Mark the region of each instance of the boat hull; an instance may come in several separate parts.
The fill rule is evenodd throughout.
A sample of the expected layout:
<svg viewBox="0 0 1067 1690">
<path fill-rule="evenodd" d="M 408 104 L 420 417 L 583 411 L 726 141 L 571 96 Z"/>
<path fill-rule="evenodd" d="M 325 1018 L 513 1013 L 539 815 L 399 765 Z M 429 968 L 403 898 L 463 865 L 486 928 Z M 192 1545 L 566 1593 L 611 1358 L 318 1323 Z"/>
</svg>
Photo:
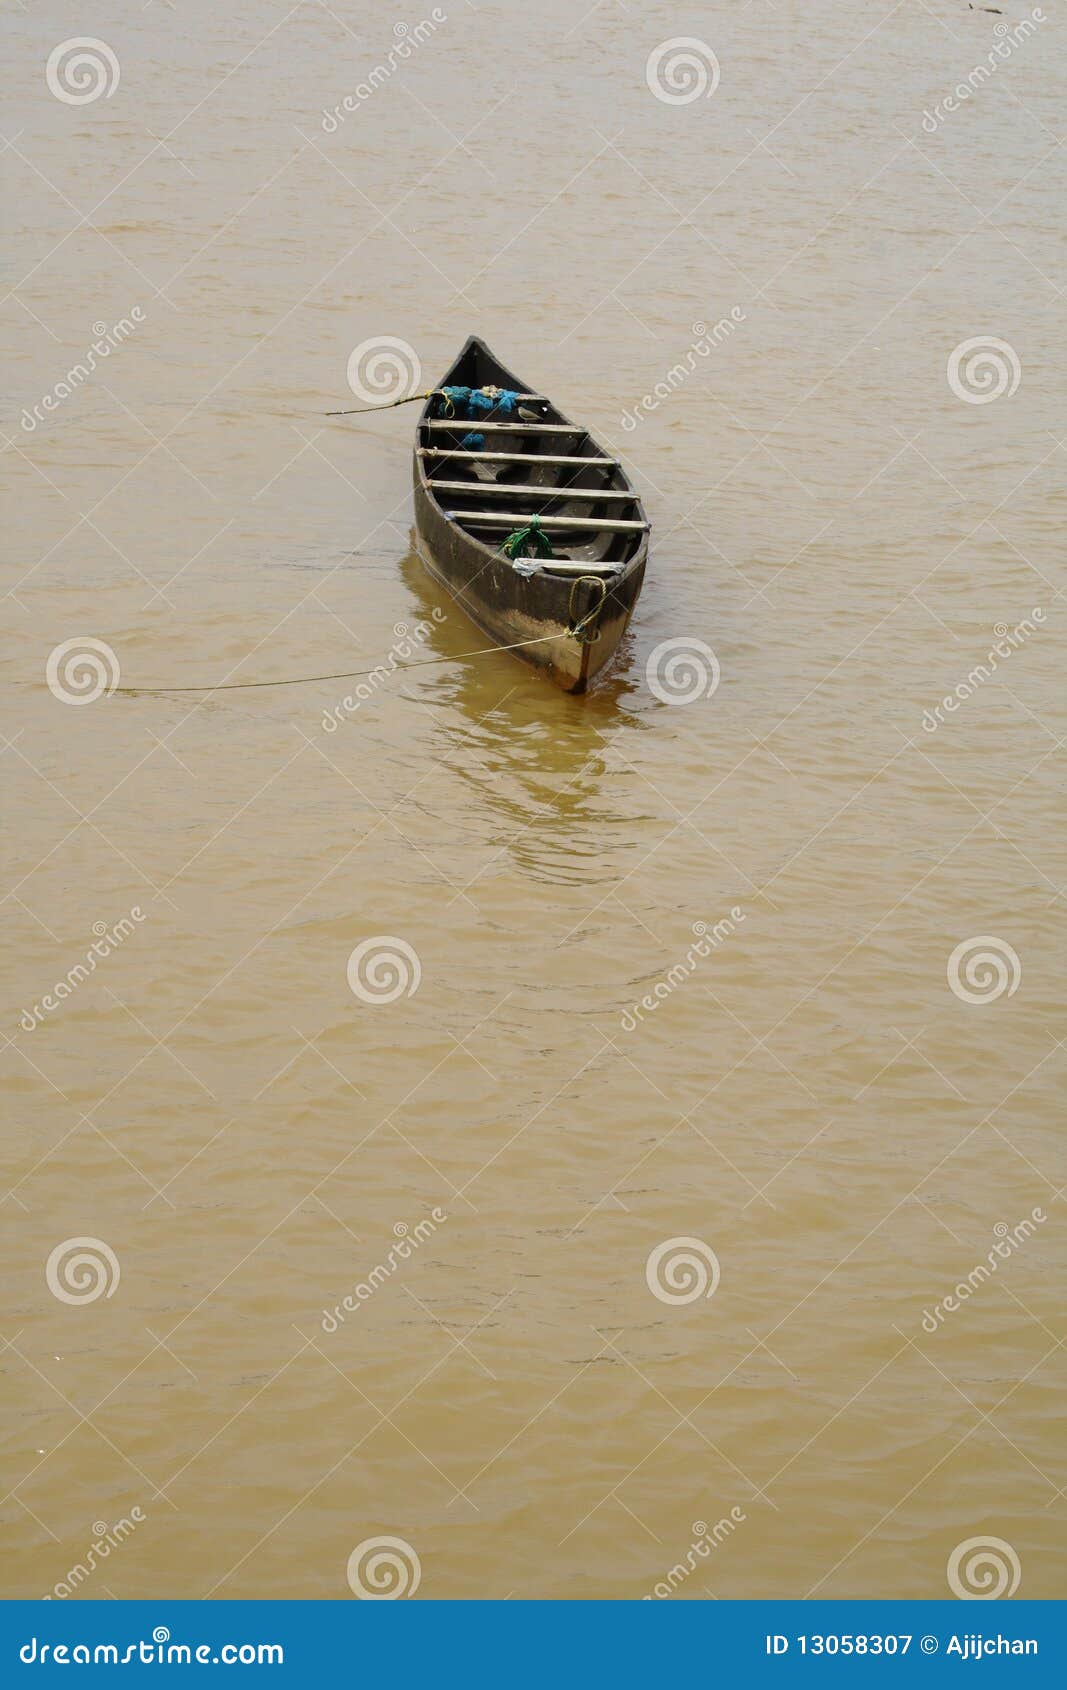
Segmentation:
<svg viewBox="0 0 1067 1690">
<path fill-rule="evenodd" d="M 450 514 L 426 469 L 427 460 L 417 449 L 414 461 L 414 509 L 419 554 L 428 573 L 447 590 L 457 607 L 498 646 L 515 648 L 512 654 L 535 667 L 566 691 L 581 694 L 612 659 L 626 630 L 643 583 L 647 557 L 647 532 L 640 532 L 627 557 L 613 568 L 590 561 L 588 574 L 581 569 L 582 547 L 571 542 L 572 557 L 558 559 L 559 573 L 554 573 L 551 558 L 525 569 L 502 554 L 499 539 L 491 544 L 474 536 Z M 517 379 L 495 360 L 483 343 L 471 337 L 447 380 L 486 383 L 519 390 Z M 519 420 L 513 430 L 490 442 L 503 450 L 521 448 L 533 474 L 546 473 Z M 432 415 L 432 400 L 423 414 L 416 440 L 420 446 L 442 438 L 425 428 Z M 555 490 L 549 480 L 525 496 L 531 506 Z M 572 468 L 560 486 L 587 490 Z M 630 489 L 623 471 L 615 465 L 613 489 Z M 605 463 L 583 429 L 570 430 L 584 438 L 586 451 Z M 486 499 L 486 487 L 471 483 L 471 493 Z M 557 422 L 568 422 L 553 406 L 547 414 Z M 588 541 L 588 533 L 575 529 L 575 540 Z"/>
<path fill-rule="evenodd" d="M 498 645 L 519 647 L 512 654 L 546 673 L 562 690 L 580 694 L 611 660 L 628 625 L 645 576 L 644 551 L 622 577 L 601 583 L 583 575 L 572 580 L 542 571 L 522 576 L 504 556 L 482 557 L 483 548 L 472 549 L 465 536 L 442 512 L 420 484 L 417 471 L 413 498 L 420 557 L 427 572 L 447 590 L 458 608 Z M 575 639 L 570 629 L 588 617 L 591 640 Z"/>
</svg>

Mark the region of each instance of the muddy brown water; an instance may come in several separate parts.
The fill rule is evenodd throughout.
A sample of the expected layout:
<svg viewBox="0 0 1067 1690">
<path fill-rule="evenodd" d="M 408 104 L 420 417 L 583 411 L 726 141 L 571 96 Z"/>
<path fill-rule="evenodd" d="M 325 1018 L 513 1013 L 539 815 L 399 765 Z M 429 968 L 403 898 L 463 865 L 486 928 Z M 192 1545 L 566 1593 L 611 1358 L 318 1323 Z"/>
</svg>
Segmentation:
<svg viewBox="0 0 1067 1690">
<path fill-rule="evenodd" d="M 387 1535 L 419 1597 L 941 1597 L 957 1547 L 993 1537 L 1002 1586 L 1036 1598 L 1062 1593 L 1062 1179 L 1063 598 L 1062 14 L 1016 37 L 960 3 L 619 9 L 498 3 L 392 20 L 366 5 L 137 4 L 81 19 L 52 4 L 4 17 L 5 63 L 17 76 L 9 153 L 7 452 L 5 1050 L 2 1492 L 7 1595 L 349 1597 L 352 1551 Z M 616 666 L 586 700 L 563 697 L 511 657 L 462 658 L 484 639 L 424 575 L 410 545 L 411 407 L 361 421 L 321 415 L 350 402 L 349 353 L 384 335 L 408 344 L 432 383 L 472 329 L 628 462 L 655 524 L 648 581 Z M 450 661 L 382 678 L 346 707 L 355 683 L 68 703 L 60 645 L 102 641 L 130 686 L 273 679 L 390 665 L 390 651 Z M 81 104 L 51 91 L 45 61 L 78 28 L 100 36 L 119 64 L 118 85 Z M 715 53 L 657 86 L 645 79 L 650 54 L 689 34 Z M 88 376 L 57 387 L 115 329 Z M 665 680 L 669 641 L 691 656 Z"/>
</svg>

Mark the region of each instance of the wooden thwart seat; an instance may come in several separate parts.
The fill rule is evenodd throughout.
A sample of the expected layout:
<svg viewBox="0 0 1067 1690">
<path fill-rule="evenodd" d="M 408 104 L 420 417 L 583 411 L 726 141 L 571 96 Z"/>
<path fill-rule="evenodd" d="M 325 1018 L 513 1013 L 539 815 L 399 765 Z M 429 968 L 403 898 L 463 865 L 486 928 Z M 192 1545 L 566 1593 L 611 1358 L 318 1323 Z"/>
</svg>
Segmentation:
<svg viewBox="0 0 1067 1690">
<path fill-rule="evenodd" d="M 555 424 L 531 423 L 520 420 L 513 422 L 476 422 L 434 419 L 425 421 L 422 426 L 432 430 L 446 429 L 455 432 L 470 433 L 505 432 L 513 434 L 541 435 L 556 434 L 583 436 L 587 433 L 583 427 L 569 424 Z"/>
<path fill-rule="evenodd" d="M 417 449 L 419 457 L 456 458 L 497 462 L 537 463 L 558 466 L 583 466 L 619 468 L 617 461 L 607 457 L 555 456 L 541 453 L 480 451 L 445 447 L 422 447 Z"/>
<path fill-rule="evenodd" d="M 650 525 L 645 521 L 618 519 L 562 516 L 547 516 L 537 513 L 521 514 L 482 510 L 451 510 L 446 513 L 451 519 L 465 524 L 516 527 L 528 526 L 535 518 L 544 529 L 584 529 L 614 532 L 646 532 Z"/>
<path fill-rule="evenodd" d="M 620 571 L 625 565 L 620 561 L 597 560 L 592 561 L 553 557 L 537 561 L 544 572 L 571 576 L 606 575 Z"/>
<path fill-rule="evenodd" d="M 484 493 L 495 493 L 515 496 L 520 492 L 540 498 L 600 500 L 619 500 L 636 503 L 636 495 L 630 490 L 569 487 L 557 487 L 532 483 L 478 482 L 431 480 L 428 485 L 436 492 L 459 492 L 475 494 L 480 496 Z"/>
</svg>

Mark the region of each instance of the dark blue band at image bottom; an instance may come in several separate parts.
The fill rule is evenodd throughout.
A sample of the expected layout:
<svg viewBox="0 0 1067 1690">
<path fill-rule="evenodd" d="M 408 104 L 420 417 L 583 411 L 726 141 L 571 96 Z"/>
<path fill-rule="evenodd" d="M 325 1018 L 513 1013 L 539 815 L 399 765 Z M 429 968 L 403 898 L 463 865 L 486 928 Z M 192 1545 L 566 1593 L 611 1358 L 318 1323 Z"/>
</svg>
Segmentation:
<svg viewBox="0 0 1067 1690">
<path fill-rule="evenodd" d="M 158 1685 L 246 1681 L 253 1673 L 273 1682 L 309 1681 L 328 1668 L 343 1683 L 390 1684 L 424 1677 L 429 1684 L 498 1685 L 664 1684 L 689 1690 L 728 1682 L 793 1683 L 933 1682 L 1040 1685 L 1064 1682 L 1064 1605 L 1057 1602 L 918 1601 L 914 1602 L 440 1602 L 421 1600 L 381 1602 L 10 1602 L 0 1605 L 0 1668 L 5 1686 L 56 1678 L 122 1681 L 131 1673 L 152 1673 Z"/>
</svg>

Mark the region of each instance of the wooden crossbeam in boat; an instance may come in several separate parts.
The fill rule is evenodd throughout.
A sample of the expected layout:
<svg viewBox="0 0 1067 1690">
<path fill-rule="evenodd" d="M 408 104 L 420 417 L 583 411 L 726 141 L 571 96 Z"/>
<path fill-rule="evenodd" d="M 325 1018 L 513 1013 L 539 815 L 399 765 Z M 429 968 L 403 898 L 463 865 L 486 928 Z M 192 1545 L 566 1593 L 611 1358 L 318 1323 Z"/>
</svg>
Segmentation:
<svg viewBox="0 0 1067 1690">
<path fill-rule="evenodd" d="M 420 447 L 417 454 L 422 457 L 457 458 L 495 462 L 512 462 L 529 463 L 533 460 L 540 464 L 563 466 L 619 467 L 616 460 L 606 457 L 555 456 L 546 454 L 523 452 L 492 452 L 443 447 Z"/>
<path fill-rule="evenodd" d="M 616 573 L 626 566 L 623 561 L 606 561 L 602 560 L 590 561 L 554 557 L 537 560 L 543 572 L 570 575 L 606 575 Z"/>
<path fill-rule="evenodd" d="M 494 422 L 443 420 L 435 419 L 424 422 L 422 426 L 432 429 L 482 433 L 489 432 L 503 432 L 529 435 L 548 434 L 583 435 L 587 432 L 581 425 L 530 423 L 520 420 L 513 422 Z"/>
<path fill-rule="evenodd" d="M 616 489 L 583 488 L 566 486 L 557 487 L 533 483 L 460 481 L 431 480 L 427 485 L 436 492 L 459 492 L 481 494 L 486 491 L 513 495 L 518 492 L 526 492 L 538 497 L 575 498 L 590 500 L 620 500 L 637 503 L 637 495 L 631 491 Z"/>
<path fill-rule="evenodd" d="M 561 529 L 584 529 L 617 532 L 629 531 L 642 532 L 647 531 L 650 525 L 645 521 L 620 519 L 555 516 L 473 510 L 452 510 L 447 513 L 453 520 L 474 525 L 487 525 L 512 527 L 529 525 L 535 515 L 542 527 Z"/>
</svg>

